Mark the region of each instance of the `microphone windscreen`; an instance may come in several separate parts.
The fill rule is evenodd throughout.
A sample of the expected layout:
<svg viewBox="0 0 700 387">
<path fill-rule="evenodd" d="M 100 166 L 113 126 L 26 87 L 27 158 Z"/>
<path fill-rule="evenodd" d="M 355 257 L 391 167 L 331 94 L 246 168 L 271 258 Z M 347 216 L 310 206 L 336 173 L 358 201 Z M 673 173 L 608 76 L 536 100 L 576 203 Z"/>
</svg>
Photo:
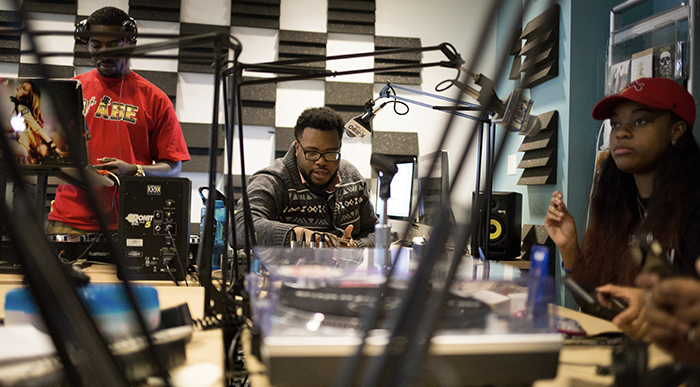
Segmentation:
<svg viewBox="0 0 700 387">
<path fill-rule="evenodd" d="M 527 124 L 527 127 L 522 129 L 519 134 L 520 134 L 531 137 L 536 135 L 540 132 L 542 128 L 541 121 L 540 121 L 538 116 L 533 116 L 531 115 Z"/>
<path fill-rule="evenodd" d="M 394 160 L 387 156 L 379 154 L 373 153 L 371 156 L 370 163 L 372 167 L 376 170 L 381 172 L 386 175 L 394 175 L 398 172 L 398 168 Z"/>
<path fill-rule="evenodd" d="M 353 118 L 345 124 L 345 128 L 346 134 L 350 137 L 358 137 L 361 139 L 363 139 L 371 134 L 371 127 L 364 125 L 361 120 L 361 115 Z"/>
</svg>

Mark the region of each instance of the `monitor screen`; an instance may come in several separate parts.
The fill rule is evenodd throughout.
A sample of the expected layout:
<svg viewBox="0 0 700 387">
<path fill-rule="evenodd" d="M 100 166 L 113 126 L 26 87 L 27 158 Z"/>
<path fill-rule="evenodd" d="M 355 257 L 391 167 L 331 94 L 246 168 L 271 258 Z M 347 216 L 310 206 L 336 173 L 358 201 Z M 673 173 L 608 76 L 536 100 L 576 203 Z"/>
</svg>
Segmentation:
<svg viewBox="0 0 700 387">
<path fill-rule="evenodd" d="M 391 182 L 390 189 L 390 197 L 387 202 L 387 216 L 393 219 L 408 220 L 412 209 L 414 174 L 415 176 L 415 157 L 411 156 L 388 156 L 395 160 L 398 171 L 394 176 Z M 377 178 L 376 194 L 376 205 L 375 207 L 377 215 L 381 215 L 383 208 L 383 202 L 379 197 L 379 189 L 380 182 Z"/>
<path fill-rule="evenodd" d="M 13 152 L 12 156 L 18 163 L 30 167 L 24 169 L 51 169 L 72 165 L 75 160 L 83 165 L 87 164 L 87 135 L 84 123 L 82 90 L 79 82 L 75 80 L 59 79 L 1 78 L 0 83 L 0 111 L 9 116 L 7 120 L 0 121 L 0 126 L 10 142 L 10 147 Z"/>
<path fill-rule="evenodd" d="M 449 172 L 447 152 L 442 150 L 419 157 L 419 191 L 422 195 L 422 200 L 420 204 L 419 223 L 434 226 L 437 219 L 439 207 L 450 206 L 449 193 Z M 435 166 L 431 172 L 430 169 L 434 162 Z"/>
</svg>

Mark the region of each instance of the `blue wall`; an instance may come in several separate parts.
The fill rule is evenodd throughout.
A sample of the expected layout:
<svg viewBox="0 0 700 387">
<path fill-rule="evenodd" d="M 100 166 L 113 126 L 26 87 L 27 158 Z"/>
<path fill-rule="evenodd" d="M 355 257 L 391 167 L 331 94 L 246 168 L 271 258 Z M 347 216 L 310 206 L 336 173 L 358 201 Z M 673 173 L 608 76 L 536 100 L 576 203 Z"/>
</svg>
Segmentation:
<svg viewBox="0 0 700 387">
<path fill-rule="evenodd" d="M 576 221 L 580 240 L 584 230 L 588 198 L 593 171 L 596 147 L 596 137 L 601 123 L 593 119 L 590 114 L 593 107 L 603 96 L 604 74 L 610 10 L 622 1 L 598 0 L 563 0 L 558 2 L 561 8 L 560 17 L 559 76 L 533 88 L 530 95 L 533 102 L 533 115 L 555 110 L 559 111 L 559 127 L 557 167 L 557 180 L 555 185 L 529 186 L 518 186 L 517 182 L 522 172 L 518 170 L 517 175 L 507 176 L 506 155 L 517 154 L 518 163 L 522 158 L 522 153 L 516 152 L 524 137 L 509 133 L 502 163 L 495 170 L 494 191 L 515 191 L 523 193 L 523 224 L 543 224 L 551 195 L 556 189 L 563 193 L 565 202 Z M 499 45 L 505 44 L 508 16 L 514 13 L 513 7 L 504 7 L 499 17 L 498 35 Z M 534 0 L 525 16 L 523 25 L 547 9 L 549 1 Z M 506 96 L 514 87 L 514 82 L 501 82 L 500 96 Z M 571 299 L 561 302 L 565 293 L 561 290 L 560 303 L 570 307 L 576 306 Z M 561 277 L 560 257 L 557 253 L 557 278 Z"/>
</svg>

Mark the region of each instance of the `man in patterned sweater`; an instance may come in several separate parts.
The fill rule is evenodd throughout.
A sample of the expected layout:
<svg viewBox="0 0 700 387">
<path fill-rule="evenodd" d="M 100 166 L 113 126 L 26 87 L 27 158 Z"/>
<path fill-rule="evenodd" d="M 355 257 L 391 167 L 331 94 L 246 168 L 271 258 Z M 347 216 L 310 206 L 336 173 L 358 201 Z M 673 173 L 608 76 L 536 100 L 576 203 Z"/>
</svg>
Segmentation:
<svg viewBox="0 0 700 387">
<path fill-rule="evenodd" d="M 378 220 L 370 200 L 366 181 L 354 166 L 340 157 L 344 127 L 343 119 L 338 113 L 327 107 L 305 109 L 299 117 L 295 126 L 295 140 L 283 158 L 275 160 L 274 164 L 257 172 L 251 177 L 247 190 L 258 245 L 287 245 L 294 236 L 297 241 L 323 238 L 338 247 L 374 247 L 374 227 Z M 236 229 L 240 239 L 243 234 L 243 212 L 236 213 Z M 243 205 L 240 199 L 239 208 Z"/>
</svg>

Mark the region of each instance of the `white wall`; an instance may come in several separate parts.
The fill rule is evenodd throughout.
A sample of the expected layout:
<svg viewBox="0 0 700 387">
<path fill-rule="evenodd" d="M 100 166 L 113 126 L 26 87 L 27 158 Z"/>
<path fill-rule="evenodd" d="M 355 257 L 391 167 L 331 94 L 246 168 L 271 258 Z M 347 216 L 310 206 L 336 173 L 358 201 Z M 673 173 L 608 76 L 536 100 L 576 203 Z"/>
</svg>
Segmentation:
<svg viewBox="0 0 700 387">
<path fill-rule="evenodd" d="M 470 63 L 475 54 L 475 49 L 491 0 L 438 0 L 429 2 L 417 0 L 376 0 L 376 35 L 420 38 L 423 46 L 431 46 L 446 42 L 453 44 L 466 62 Z M 410 113 L 404 116 L 395 115 L 389 104 L 374 120 L 374 130 L 418 132 L 420 153 L 427 154 L 436 149 L 448 118 L 447 114 L 410 104 Z M 322 105 L 324 101 L 324 86 L 322 81 L 283 82 L 277 86 L 276 121 L 277 127 L 292 127 L 303 108 Z M 326 32 L 326 2 L 322 0 L 281 0 L 280 29 Z M 234 27 L 232 31 L 243 43 L 242 62 L 253 63 L 274 60 L 277 36 L 267 30 Z M 246 127 L 245 142 L 246 172 L 250 173 L 269 164 L 274 153 L 274 136 L 268 135 L 273 128 L 257 127 Z M 369 36 L 330 33 L 328 37 L 327 55 L 373 51 L 373 38 Z M 475 182 L 475 157 L 471 156 L 452 196 L 457 218 L 463 220 L 462 212 L 456 208 L 470 204 Z M 371 150 L 371 140 L 344 139 L 343 157 L 353 162 L 366 177 L 372 176 L 369 161 Z M 473 124 L 470 120 L 459 118 L 455 121 L 453 133 L 443 148 L 449 151 L 451 171 L 455 170 Z M 428 68 L 422 72 L 422 85 L 410 88 L 432 93 L 439 82 L 456 77 L 456 69 Z M 486 50 L 479 54 L 480 65 L 475 72 L 481 72 L 493 79 L 495 56 L 495 27 L 487 33 Z M 374 67 L 372 58 L 328 62 L 327 68 L 338 71 Z M 407 92 L 399 91 L 397 95 L 435 105 L 447 105 L 444 101 Z M 373 83 L 372 73 L 333 78 L 332 81 Z M 423 54 L 423 63 L 445 60 L 445 56 L 438 51 Z M 234 173 L 241 171 L 237 158 L 234 162 Z M 454 89 L 439 94 L 453 97 Z M 375 98 L 383 86 L 379 84 L 375 86 Z"/>
<path fill-rule="evenodd" d="M 487 0 L 376 0 L 376 35 L 420 38 L 423 46 L 430 46 L 445 42 L 451 43 L 469 64 L 472 59 L 486 13 L 493 1 Z M 374 119 L 374 130 L 418 132 L 420 153 L 425 154 L 435 150 L 449 115 L 414 105 L 410 105 L 410 113 L 405 116 L 394 115 L 390 105 Z M 176 109 L 179 119 L 183 122 L 211 123 L 211 110 L 213 106 L 213 76 L 203 74 L 179 73 Z M 292 127 L 299 113 L 307 107 L 324 105 L 324 82 L 312 81 L 288 82 L 277 86 L 276 127 Z M 281 0 L 280 29 L 326 32 L 326 0 Z M 277 59 L 277 31 L 267 29 L 232 27 L 232 34 L 243 42 L 242 62 L 258 63 Z M 245 127 L 246 174 L 250 174 L 272 162 L 274 155 L 274 127 Z M 230 0 L 182 0 L 180 22 L 226 25 L 230 11 Z M 328 34 L 328 55 L 373 51 L 373 38 L 369 36 L 342 34 Z M 354 163 L 366 177 L 372 176 L 369 161 L 371 146 L 369 140 L 348 139 L 344 141 L 343 157 Z M 449 150 L 451 171 L 455 168 L 473 121 L 457 118 L 454 133 L 443 148 Z M 453 197 L 456 206 L 469 204 L 474 185 L 475 164 L 473 160 L 467 166 Z M 439 82 L 456 76 L 456 69 L 429 68 L 422 71 L 422 85 L 411 87 L 435 94 L 434 88 Z M 494 27 L 487 35 L 486 49 L 479 54 L 481 65 L 475 70 L 492 78 L 495 59 L 495 22 Z M 78 14 L 86 15 L 103 6 L 110 5 L 128 9 L 128 0 L 78 0 Z M 134 59 L 131 67 L 137 70 L 177 71 L 176 61 Z M 205 173 L 190 173 L 186 176 L 193 181 L 192 206 L 192 221 L 199 221 L 200 199 L 195 189 L 207 182 Z M 138 21 L 141 31 L 152 33 L 177 33 L 180 24 L 168 22 Z M 328 68 L 342 70 L 373 67 L 372 58 L 329 63 Z M 72 29 L 73 16 L 52 15 L 52 19 L 41 23 L 47 28 Z M 55 41 L 46 37 L 46 44 L 59 49 L 72 50 L 71 37 L 63 37 Z M 331 79 L 337 81 L 374 83 L 372 73 Z M 444 101 L 399 91 L 400 96 L 425 102 L 432 105 L 447 105 Z M 0 75 L 16 76 L 17 64 L 0 65 Z M 423 63 L 445 60 L 445 56 L 438 52 L 423 54 Z M 0 0 L 0 9 L 12 9 L 12 1 Z M 233 169 L 234 173 L 240 173 L 240 166 L 236 155 Z M 375 98 L 383 85 L 379 84 L 375 86 Z M 168 50 L 158 54 L 175 54 L 177 50 Z M 455 93 L 451 90 L 440 95 L 451 96 Z M 456 211 L 457 218 L 461 219 L 461 211 Z M 149 43 L 144 38 L 139 44 Z"/>
<path fill-rule="evenodd" d="M 451 43 L 461 55 L 467 64 L 471 63 L 474 56 L 479 55 L 480 67 L 471 70 L 476 73 L 482 73 L 492 79 L 495 65 L 496 39 L 495 23 L 488 33 L 484 52 L 479 53 L 475 52 L 486 15 L 493 2 L 488 0 L 438 0 L 434 1 L 404 0 L 400 2 L 388 0 L 377 0 L 376 24 L 377 35 L 392 36 L 421 37 L 422 46 L 431 46 L 446 42 Z M 420 153 L 426 154 L 436 150 L 449 116 L 444 113 L 410 104 L 410 113 L 404 116 L 399 116 L 390 111 L 383 111 L 374 121 L 374 130 L 399 131 L 414 131 L 418 133 Z M 472 156 L 458 180 L 452 196 L 455 215 L 459 221 L 464 219 L 457 207 L 471 204 L 471 194 L 474 189 L 476 166 L 475 157 Z M 443 149 L 448 151 L 451 172 L 455 171 L 474 122 L 463 118 L 455 118 L 453 132 Z M 451 89 L 441 93 L 436 93 L 434 89 L 439 82 L 456 77 L 456 70 L 441 68 L 428 68 L 423 70 L 421 90 L 430 93 L 453 97 L 456 90 Z M 432 98 L 397 91 L 397 95 L 435 105 L 449 105 L 449 103 Z M 444 56 L 438 52 L 424 53 L 423 63 L 444 60 Z M 382 88 L 379 84 L 377 92 Z"/>
</svg>

